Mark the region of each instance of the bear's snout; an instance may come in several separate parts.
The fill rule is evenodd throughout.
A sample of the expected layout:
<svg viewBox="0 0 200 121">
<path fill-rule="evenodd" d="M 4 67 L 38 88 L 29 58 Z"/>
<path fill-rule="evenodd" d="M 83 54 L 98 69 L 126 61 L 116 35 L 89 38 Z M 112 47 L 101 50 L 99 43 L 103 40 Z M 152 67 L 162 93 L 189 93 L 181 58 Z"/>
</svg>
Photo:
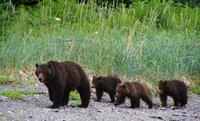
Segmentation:
<svg viewBox="0 0 200 121">
<path fill-rule="evenodd" d="M 118 104 L 115 100 L 114 105 L 115 106 L 119 105 Z"/>
<path fill-rule="evenodd" d="M 91 88 L 94 88 L 97 87 L 93 84 L 92 83 Z"/>
<path fill-rule="evenodd" d="M 38 78 L 38 79 L 40 82 L 44 82 L 44 74 L 43 73 L 39 73 Z"/>
<path fill-rule="evenodd" d="M 42 82 L 42 78 L 38 78 L 39 81 Z"/>
</svg>

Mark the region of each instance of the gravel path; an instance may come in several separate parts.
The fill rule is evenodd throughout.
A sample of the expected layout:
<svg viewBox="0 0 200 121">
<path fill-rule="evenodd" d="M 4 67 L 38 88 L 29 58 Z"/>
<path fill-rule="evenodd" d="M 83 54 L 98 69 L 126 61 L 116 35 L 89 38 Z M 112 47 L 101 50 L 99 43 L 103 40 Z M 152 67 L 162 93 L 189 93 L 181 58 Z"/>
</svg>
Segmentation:
<svg viewBox="0 0 200 121">
<path fill-rule="evenodd" d="M 126 120 L 131 121 L 133 120 L 138 121 L 157 121 L 155 120 L 174 121 L 176 120 L 181 121 L 200 121 L 200 97 L 196 95 L 192 94 L 189 95 L 189 99 L 187 107 L 176 109 L 171 106 L 167 108 L 157 107 L 156 106 L 152 109 L 148 109 L 146 104 L 143 102 L 141 103 L 141 107 L 137 109 L 129 109 L 130 104 L 128 98 L 125 104 L 116 107 L 111 103 L 109 103 L 110 99 L 109 99 L 108 95 L 104 95 L 102 102 L 97 102 L 93 101 L 96 95 L 92 94 L 91 99 L 92 97 L 89 107 L 85 109 L 72 106 L 73 102 L 71 100 L 69 106 L 60 107 L 59 109 L 52 109 L 46 108 L 52 104 L 49 100 L 48 94 L 33 94 L 35 95 L 23 97 L 23 100 L 11 100 L 4 96 L 0 96 L 0 121 L 78 121 L 76 120 L 83 121 L 122 121 Z M 8 89 L 19 90 L 28 90 L 30 89 L 46 91 L 46 88 L 42 85 L 38 85 L 40 86 L 35 86 L 18 89 L 14 89 L 13 87 L 9 86 L 0 86 L 0 90 Z M 154 102 L 159 104 L 159 100 L 154 98 Z M 172 104 L 172 100 L 168 103 Z"/>
</svg>

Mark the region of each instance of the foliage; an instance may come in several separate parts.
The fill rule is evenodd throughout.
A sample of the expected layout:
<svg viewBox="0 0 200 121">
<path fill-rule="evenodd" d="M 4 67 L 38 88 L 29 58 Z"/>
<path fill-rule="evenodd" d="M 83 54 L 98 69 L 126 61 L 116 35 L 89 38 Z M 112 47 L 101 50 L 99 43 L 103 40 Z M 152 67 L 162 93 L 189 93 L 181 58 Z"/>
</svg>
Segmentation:
<svg viewBox="0 0 200 121">
<path fill-rule="evenodd" d="M 190 89 L 190 91 L 194 93 L 195 94 L 196 94 L 200 95 L 200 84 L 199 80 L 194 81 L 196 80 L 194 80 L 193 83 L 194 84 Z"/>
<path fill-rule="evenodd" d="M 30 96 L 34 94 L 39 94 L 44 93 L 39 91 L 40 90 L 33 90 L 25 91 L 21 91 L 7 90 L 1 90 L 0 92 L 0 96 L 1 95 L 8 97 L 10 99 L 15 100 L 19 100 L 23 99 L 24 96 Z"/>
<path fill-rule="evenodd" d="M 72 100 L 80 100 L 80 98 L 77 92 L 75 91 L 74 91 L 70 92 L 70 94 L 69 99 Z"/>
<path fill-rule="evenodd" d="M 200 95 L 200 87 L 198 87 L 194 89 L 191 91 L 195 94 L 196 94 Z"/>
<path fill-rule="evenodd" d="M 0 36 L 0 68 L 11 68 L 18 69 L 23 67 L 34 66 L 34 63 L 38 62 L 42 63 L 51 60 L 59 60 L 57 61 L 69 60 L 76 61 L 93 72 L 103 72 L 107 74 L 117 74 L 132 78 L 144 78 L 145 80 L 154 81 L 162 79 L 180 78 L 183 74 L 188 79 L 194 78 L 199 79 L 200 62 L 199 47 L 200 39 L 200 12 L 199 8 L 192 8 L 188 6 L 182 7 L 176 6 L 171 2 L 166 2 L 162 3 L 155 1 L 146 2 L 134 1 L 130 8 L 125 8 L 124 6 L 120 6 L 115 9 L 112 8 L 100 7 L 93 3 L 89 4 L 78 4 L 73 0 L 61 0 L 53 1 L 44 0 L 34 7 L 19 6 L 13 10 L 7 9 L 1 10 L 2 18 L 2 36 Z"/>
<path fill-rule="evenodd" d="M 31 85 L 32 85 L 36 84 L 35 80 L 33 80 L 29 79 L 28 81 L 27 79 L 27 83 Z"/>
<path fill-rule="evenodd" d="M 21 92 L 9 90 L 2 90 L 1 92 L 0 90 L 0 95 L 3 95 L 13 100 L 16 100 L 23 99 L 23 96 Z"/>
<path fill-rule="evenodd" d="M 0 85 L 6 84 L 10 82 L 10 78 L 8 76 L 4 75 L 0 75 Z"/>
</svg>

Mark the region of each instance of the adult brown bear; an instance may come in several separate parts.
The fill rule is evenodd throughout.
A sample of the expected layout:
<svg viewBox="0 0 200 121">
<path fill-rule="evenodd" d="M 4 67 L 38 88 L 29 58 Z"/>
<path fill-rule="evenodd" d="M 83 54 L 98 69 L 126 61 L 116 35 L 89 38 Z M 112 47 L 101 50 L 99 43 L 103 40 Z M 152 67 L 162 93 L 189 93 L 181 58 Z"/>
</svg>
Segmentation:
<svg viewBox="0 0 200 121">
<path fill-rule="evenodd" d="M 96 90 L 96 97 L 97 97 L 96 101 L 100 102 L 101 98 L 102 98 L 103 92 L 105 92 L 109 94 L 111 101 L 112 102 L 116 101 L 115 100 L 115 97 L 117 84 L 121 83 L 121 80 L 116 76 L 109 76 L 105 77 L 99 76 L 97 77 L 93 76 L 92 83 L 92 88 L 95 88 Z"/>
<path fill-rule="evenodd" d="M 78 106 L 80 107 L 84 107 L 84 108 L 88 107 L 90 99 L 90 84 L 88 79 L 84 71 L 80 65 L 74 62 L 70 61 L 60 62 L 54 61 L 50 61 L 46 64 L 40 64 L 42 65 L 36 64 L 36 69 L 35 73 L 39 80 L 39 81 L 44 83 L 48 89 L 49 97 L 53 104 L 50 108 L 58 108 L 59 106 L 66 105 L 68 104 L 70 91 L 75 90 L 75 88 L 78 92 L 80 96 L 81 100 L 81 105 Z"/>
<path fill-rule="evenodd" d="M 116 106 L 121 104 L 125 102 L 126 97 L 130 98 L 131 104 L 131 108 L 136 108 L 140 107 L 140 99 L 141 99 L 148 104 L 149 108 L 152 108 L 153 104 L 151 98 L 149 94 L 149 89 L 144 85 L 139 82 L 123 82 L 125 83 L 121 83 L 117 85 L 116 92 L 116 98 L 117 98 L 114 104 Z"/>
<path fill-rule="evenodd" d="M 185 106 L 186 103 L 187 105 L 187 88 L 186 84 L 182 81 L 177 80 L 173 80 L 165 81 L 161 80 L 159 83 L 158 89 L 160 95 L 160 99 L 163 107 L 165 107 L 167 104 L 167 96 L 171 96 L 173 98 L 174 102 L 174 106 L 179 106 L 180 103 L 180 106 Z"/>
</svg>

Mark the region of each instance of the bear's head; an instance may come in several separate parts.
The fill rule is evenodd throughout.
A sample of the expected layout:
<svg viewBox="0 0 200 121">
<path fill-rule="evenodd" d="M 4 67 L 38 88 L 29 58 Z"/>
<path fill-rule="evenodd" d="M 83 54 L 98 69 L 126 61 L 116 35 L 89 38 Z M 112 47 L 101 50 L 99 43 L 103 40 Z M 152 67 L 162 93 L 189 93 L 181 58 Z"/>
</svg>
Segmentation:
<svg viewBox="0 0 200 121">
<path fill-rule="evenodd" d="M 128 87 L 128 83 L 126 82 L 121 82 L 123 83 L 119 83 L 116 88 L 116 101 L 114 103 L 115 106 L 122 104 L 125 100 L 126 96 L 128 96 L 130 92 L 129 88 Z"/>
<path fill-rule="evenodd" d="M 50 81 L 52 79 L 55 73 L 54 71 L 55 71 L 53 67 L 53 63 L 51 61 L 46 64 L 35 64 L 36 70 L 35 69 L 35 74 L 40 82 L 47 84 L 49 80 Z"/>
<path fill-rule="evenodd" d="M 164 94 L 162 93 L 166 92 L 167 88 L 167 81 L 164 80 L 160 80 L 158 87 L 158 90 L 157 90 L 159 94 Z"/>
<path fill-rule="evenodd" d="M 98 76 L 100 77 L 93 76 L 92 80 L 92 84 L 91 88 L 96 88 L 96 87 L 101 80 L 102 80 L 102 76 Z"/>
</svg>

